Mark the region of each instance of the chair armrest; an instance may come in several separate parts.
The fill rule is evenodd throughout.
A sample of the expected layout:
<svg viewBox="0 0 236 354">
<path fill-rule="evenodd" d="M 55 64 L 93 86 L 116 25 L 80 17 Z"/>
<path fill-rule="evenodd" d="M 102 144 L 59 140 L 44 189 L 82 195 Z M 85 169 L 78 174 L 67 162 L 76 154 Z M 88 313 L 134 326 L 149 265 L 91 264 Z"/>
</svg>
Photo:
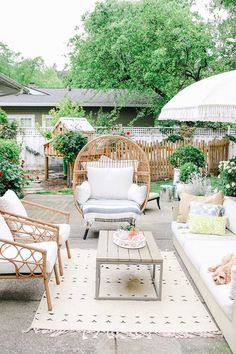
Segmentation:
<svg viewBox="0 0 236 354">
<path fill-rule="evenodd" d="M 11 213 L 0 210 L 1 214 L 5 220 L 12 233 L 15 241 L 20 240 L 26 242 L 35 242 L 52 241 L 56 241 L 59 245 L 59 226 L 50 223 L 35 219 L 26 217 Z"/>
<path fill-rule="evenodd" d="M 17 242 L 14 242 L 3 239 L 0 239 L 0 260 L 7 261 L 14 266 L 15 270 L 16 277 L 42 276 L 42 275 L 46 276 L 46 261 L 47 251 L 44 249 L 38 249 L 37 247 L 31 246 Z M 10 247 L 14 248 L 13 253 L 9 255 L 8 251 Z M 23 266 L 27 264 L 27 272 L 22 272 Z M 1 262 L 0 264 L 0 276 L 1 278 Z M 37 271 L 37 274 L 34 272 Z M 3 273 L 2 277 L 4 277 Z"/>
<path fill-rule="evenodd" d="M 55 213 L 58 214 L 64 215 L 66 222 L 67 223 L 69 223 L 70 217 L 70 213 L 68 212 L 63 211 L 59 209 L 53 208 L 40 204 L 36 203 L 26 200 L 21 200 L 22 203 L 28 205 L 39 208 L 47 210 Z"/>
</svg>

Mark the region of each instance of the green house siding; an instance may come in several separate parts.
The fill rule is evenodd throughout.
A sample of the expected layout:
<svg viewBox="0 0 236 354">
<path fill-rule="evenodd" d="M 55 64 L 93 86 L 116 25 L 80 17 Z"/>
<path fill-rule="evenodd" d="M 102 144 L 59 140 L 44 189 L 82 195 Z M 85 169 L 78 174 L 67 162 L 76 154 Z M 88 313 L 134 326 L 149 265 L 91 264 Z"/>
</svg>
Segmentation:
<svg viewBox="0 0 236 354">
<path fill-rule="evenodd" d="M 6 106 L 8 107 L 2 107 L 6 112 L 7 114 L 12 115 L 35 115 L 35 123 L 38 123 L 41 127 L 42 123 L 42 115 L 48 115 L 50 110 L 55 107 L 12 107 Z M 127 126 L 136 116 L 137 112 L 135 108 L 126 107 L 121 109 L 120 113 L 120 117 L 117 121 L 117 124 L 121 124 Z M 140 119 L 135 122 L 134 126 L 154 126 L 154 117 L 148 116 Z M 92 117 L 95 119 L 97 113 L 100 107 L 84 107 L 86 115 L 92 114 Z M 110 112 L 113 108 L 104 107 L 103 110 L 105 112 Z"/>
</svg>

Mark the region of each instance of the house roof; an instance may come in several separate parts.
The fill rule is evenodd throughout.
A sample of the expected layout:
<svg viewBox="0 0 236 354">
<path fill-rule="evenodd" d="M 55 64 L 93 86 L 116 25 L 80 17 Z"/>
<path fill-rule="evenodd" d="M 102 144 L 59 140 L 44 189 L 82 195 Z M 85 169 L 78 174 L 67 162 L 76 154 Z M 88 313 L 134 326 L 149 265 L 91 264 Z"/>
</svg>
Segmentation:
<svg viewBox="0 0 236 354">
<path fill-rule="evenodd" d="M 61 122 L 65 127 L 66 129 L 71 130 L 79 130 L 89 132 L 95 132 L 95 130 L 86 118 L 79 118 L 67 117 L 63 117 L 58 120 L 54 127 L 54 130 Z"/>
<path fill-rule="evenodd" d="M 27 92 L 27 88 L 26 90 L 22 85 L 15 81 L 5 75 L 0 73 L 0 97 L 19 94 L 19 93 L 24 91 Z"/>
<path fill-rule="evenodd" d="M 136 93 L 130 94 L 127 90 L 111 89 L 107 90 L 85 89 L 71 88 L 73 89 L 59 88 L 38 88 L 28 87 L 29 92 L 24 94 L 0 97 L 0 106 L 4 107 L 11 106 L 17 107 L 21 106 L 28 107 L 54 107 L 63 99 L 66 93 L 74 102 L 78 102 L 85 107 L 113 107 L 117 106 L 134 107 L 144 107 L 148 105 L 147 97 L 142 97 Z"/>
</svg>

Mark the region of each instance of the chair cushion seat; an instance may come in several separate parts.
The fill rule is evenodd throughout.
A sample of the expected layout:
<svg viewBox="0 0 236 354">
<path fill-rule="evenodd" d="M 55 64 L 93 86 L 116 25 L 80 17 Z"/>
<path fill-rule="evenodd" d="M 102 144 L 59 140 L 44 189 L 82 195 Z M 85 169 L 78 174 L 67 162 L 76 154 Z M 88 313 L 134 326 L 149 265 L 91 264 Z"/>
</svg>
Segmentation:
<svg viewBox="0 0 236 354">
<path fill-rule="evenodd" d="M 150 192 L 149 195 L 148 200 L 150 200 L 160 198 L 160 194 L 156 192 Z"/>
<path fill-rule="evenodd" d="M 38 252 L 34 252 L 33 257 L 30 250 L 24 248 L 24 243 L 22 246 L 6 245 L 5 243 L 2 247 L 0 258 L 2 258 L 3 253 L 4 257 L 12 259 L 12 261 L 16 262 L 18 268 L 20 268 L 19 273 L 28 273 L 32 272 L 38 274 L 43 272 L 39 265 L 36 265 L 35 262 L 40 261 L 42 257 L 42 253 Z M 26 245 L 34 247 L 40 250 L 47 250 L 46 259 L 46 272 L 51 273 L 57 258 L 57 243 L 54 241 L 50 241 L 48 242 L 32 243 Z M 0 259 L 0 275 L 7 274 L 15 274 L 16 272 L 14 264 L 10 261 L 4 259 Z M 24 260 L 27 261 L 27 265 L 23 263 Z M 1 248 L 2 243 L 0 243 Z M 42 264 L 42 262 L 39 263 Z"/>
<path fill-rule="evenodd" d="M 70 233 L 70 225 L 68 224 L 57 224 L 55 225 L 59 226 L 59 244 L 61 245 L 67 241 L 69 237 Z"/>
<path fill-rule="evenodd" d="M 129 219 L 131 218 L 137 220 L 141 214 L 139 205 L 135 202 L 130 200 L 100 199 L 99 200 L 95 199 L 89 199 L 83 206 L 83 211 L 84 217 L 86 221 L 94 221 L 95 219 L 106 220 L 110 220 Z"/>
</svg>

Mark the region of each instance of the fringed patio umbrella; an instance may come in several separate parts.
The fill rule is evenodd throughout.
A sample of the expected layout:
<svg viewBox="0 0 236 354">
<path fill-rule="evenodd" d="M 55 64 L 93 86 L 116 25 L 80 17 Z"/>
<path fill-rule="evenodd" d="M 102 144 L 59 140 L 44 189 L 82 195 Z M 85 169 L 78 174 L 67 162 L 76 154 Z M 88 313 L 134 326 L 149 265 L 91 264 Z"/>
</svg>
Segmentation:
<svg viewBox="0 0 236 354">
<path fill-rule="evenodd" d="M 166 120 L 195 121 L 202 121 L 225 122 L 236 123 L 236 70 L 215 75 L 194 83 L 182 90 L 175 96 L 163 107 L 159 116 L 159 120 Z"/>
</svg>

